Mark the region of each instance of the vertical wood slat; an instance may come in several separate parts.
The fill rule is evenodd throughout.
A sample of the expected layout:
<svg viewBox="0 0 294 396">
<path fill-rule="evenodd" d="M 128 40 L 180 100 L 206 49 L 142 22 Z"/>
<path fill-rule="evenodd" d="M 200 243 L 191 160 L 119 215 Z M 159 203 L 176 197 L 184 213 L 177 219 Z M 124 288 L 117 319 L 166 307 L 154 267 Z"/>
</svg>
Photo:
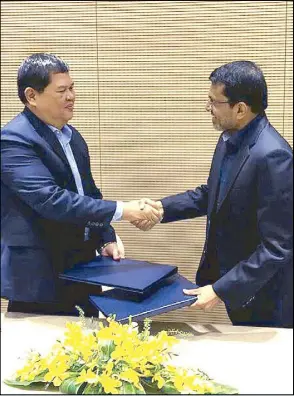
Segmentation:
<svg viewBox="0 0 294 396">
<path fill-rule="evenodd" d="M 210 117 L 204 108 L 209 86 L 208 76 L 214 68 L 232 60 L 248 59 L 257 62 L 264 71 L 269 86 L 269 107 L 267 113 L 271 122 L 292 145 L 293 59 L 292 40 L 293 24 L 291 2 L 271 1 L 189 1 L 122 1 L 118 2 L 102 1 L 46 1 L 2 2 L 2 100 L 2 125 L 22 109 L 17 98 L 15 79 L 18 65 L 24 57 L 33 52 L 44 51 L 56 53 L 69 62 L 76 85 L 77 95 L 76 113 L 72 122 L 81 132 L 89 144 L 94 178 L 103 191 L 105 198 L 126 200 L 149 196 L 155 199 L 195 187 L 206 182 L 212 156 L 219 133 L 213 130 Z M 127 255 L 134 258 L 178 265 L 180 273 L 193 281 L 200 258 L 205 232 L 205 218 L 158 226 L 148 233 L 140 232 L 128 224 L 116 222 L 115 227 L 125 243 Z M 228 322 L 224 307 L 220 306 L 210 314 L 185 308 L 153 319 L 199 322 Z"/>
</svg>

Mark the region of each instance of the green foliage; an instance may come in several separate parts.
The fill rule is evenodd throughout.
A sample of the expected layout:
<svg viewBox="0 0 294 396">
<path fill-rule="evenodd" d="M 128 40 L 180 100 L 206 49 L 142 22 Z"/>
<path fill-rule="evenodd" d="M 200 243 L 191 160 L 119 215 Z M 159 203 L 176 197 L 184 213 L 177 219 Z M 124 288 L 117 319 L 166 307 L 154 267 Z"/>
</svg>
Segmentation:
<svg viewBox="0 0 294 396">
<path fill-rule="evenodd" d="M 67 379 L 64 380 L 60 386 L 60 391 L 65 394 L 83 394 L 83 391 L 85 387 L 85 384 L 77 384 L 75 383 L 76 379 L 76 375 L 75 377 L 71 377 Z"/>
<path fill-rule="evenodd" d="M 128 394 L 126 395 L 133 394 L 146 394 L 146 392 L 144 390 L 136 388 L 134 385 L 128 382 L 124 381 L 122 381 L 122 385 L 120 389 L 119 388 L 120 394 Z"/>
<path fill-rule="evenodd" d="M 211 382 L 215 387 L 215 394 L 226 394 L 224 395 L 238 394 L 238 390 L 235 388 L 228 385 L 220 384 L 214 381 L 211 381 Z"/>
</svg>

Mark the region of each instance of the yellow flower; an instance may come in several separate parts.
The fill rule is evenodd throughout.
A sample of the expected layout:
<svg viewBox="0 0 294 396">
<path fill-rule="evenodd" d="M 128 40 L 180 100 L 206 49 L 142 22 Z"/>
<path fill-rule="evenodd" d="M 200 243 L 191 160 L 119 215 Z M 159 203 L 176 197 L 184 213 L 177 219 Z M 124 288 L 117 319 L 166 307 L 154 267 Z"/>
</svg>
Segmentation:
<svg viewBox="0 0 294 396">
<path fill-rule="evenodd" d="M 76 380 L 76 384 L 82 383 L 85 382 L 92 384 L 95 384 L 99 382 L 99 376 L 95 374 L 92 370 L 88 369 L 87 372 L 84 368 Z"/>
<path fill-rule="evenodd" d="M 161 373 L 156 373 L 153 377 L 152 382 L 158 381 L 157 382 L 159 390 L 160 389 L 164 386 L 165 382 L 164 378 L 161 378 L 163 377 L 159 374 Z"/>
<path fill-rule="evenodd" d="M 22 381 L 29 381 L 34 380 L 36 376 L 46 369 L 41 364 L 40 354 L 36 353 L 31 353 L 28 360 L 26 363 L 23 368 L 16 371 L 16 378 L 20 377 L 21 382 Z"/>
<path fill-rule="evenodd" d="M 153 367 L 152 365 L 148 365 L 146 359 L 143 360 L 145 361 L 141 361 L 138 367 L 138 369 L 142 375 L 143 376 L 148 377 L 152 375 L 151 371 L 149 369 Z"/>
<path fill-rule="evenodd" d="M 64 345 L 71 347 L 74 349 L 78 348 L 80 344 L 81 346 L 83 336 L 82 327 L 80 323 L 66 323 L 67 332 L 66 330 L 65 335 Z"/>
<path fill-rule="evenodd" d="M 175 386 L 179 392 L 184 393 L 194 393 L 201 394 L 210 393 L 214 393 L 214 386 L 210 382 L 203 379 L 197 374 L 192 370 L 188 370 L 183 368 L 177 368 L 175 372 L 173 381 Z"/>
<path fill-rule="evenodd" d="M 162 331 L 157 335 L 157 339 L 159 344 L 162 349 L 168 348 L 174 345 L 180 341 L 176 338 L 176 337 L 168 335 L 166 331 Z"/>
<path fill-rule="evenodd" d="M 137 341 L 138 329 L 133 327 L 133 325 L 123 325 L 108 318 L 109 326 L 107 327 L 101 326 L 97 334 L 97 339 L 113 340 L 116 345 L 120 345 L 128 341 L 133 344 Z"/>
<path fill-rule="evenodd" d="M 70 357 L 66 355 L 57 355 L 48 359 L 47 363 L 48 373 L 44 376 L 44 380 L 47 382 L 51 382 L 53 381 L 54 386 L 59 386 L 63 380 L 69 376 L 71 374 L 70 373 L 66 371 L 68 370 Z"/>
<path fill-rule="evenodd" d="M 120 388 L 122 384 L 123 383 L 119 380 L 110 376 L 106 373 L 105 372 L 99 376 L 99 381 L 103 387 L 105 392 L 105 393 L 118 394 L 119 394 L 119 392 L 118 388 Z"/>
<path fill-rule="evenodd" d="M 114 336 L 112 329 L 109 327 L 103 327 L 98 331 L 96 336 L 99 341 L 99 339 L 112 340 Z"/>
<path fill-rule="evenodd" d="M 111 361 L 108 361 L 105 367 L 105 371 L 108 375 L 111 374 L 113 369 L 114 365 L 113 361 L 109 360 Z"/>
<path fill-rule="evenodd" d="M 35 378 L 36 374 L 36 372 L 34 372 L 34 366 L 31 364 L 27 364 L 29 365 L 26 365 L 21 369 L 16 372 L 16 376 L 19 377 L 20 377 L 20 381 L 27 381 L 32 380 Z"/>
<path fill-rule="evenodd" d="M 88 360 L 93 353 L 93 351 L 97 349 L 98 347 L 97 341 L 93 334 L 91 333 L 89 334 L 84 336 L 81 343 L 75 348 L 81 353 L 81 354 L 84 361 L 88 361 Z"/>
<path fill-rule="evenodd" d="M 184 390 L 184 382 L 183 377 L 181 373 L 175 373 L 175 375 L 173 379 L 174 384 L 177 390 L 181 392 L 182 391 Z"/>
<path fill-rule="evenodd" d="M 122 379 L 133 384 L 134 386 L 138 387 L 140 386 L 139 381 L 139 376 L 137 372 L 131 369 L 128 369 L 119 374 L 120 379 Z"/>
<path fill-rule="evenodd" d="M 174 374 L 176 371 L 177 373 L 177 368 L 174 366 L 170 365 L 166 365 L 166 368 L 169 373 Z"/>
<path fill-rule="evenodd" d="M 197 392 L 198 393 L 214 393 L 214 386 L 210 383 L 207 381 L 202 379 L 195 375 L 191 379 L 189 378 L 185 385 L 189 387 L 189 389 L 190 389 Z"/>
<path fill-rule="evenodd" d="M 60 373 L 57 369 L 56 371 L 52 370 L 51 372 L 51 370 L 44 376 L 44 380 L 47 382 L 51 382 L 53 381 L 54 386 L 59 387 L 63 380 L 69 376 L 70 375 L 63 372 L 64 373 Z"/>
</svg>

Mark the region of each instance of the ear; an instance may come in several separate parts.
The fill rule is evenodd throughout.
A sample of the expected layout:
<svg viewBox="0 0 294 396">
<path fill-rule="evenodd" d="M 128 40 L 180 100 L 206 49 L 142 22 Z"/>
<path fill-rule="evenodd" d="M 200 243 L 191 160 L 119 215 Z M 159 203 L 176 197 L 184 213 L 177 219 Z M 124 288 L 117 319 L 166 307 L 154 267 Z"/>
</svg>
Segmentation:
<svg viewBox="0 0 294 396">
<path fill-rule="evenodd" d="M 37 91 L 30 87 L 27 87 L 24 92 L 26 99 L 28 103 L 29 104 L 34 107 L 36 107 L 36 99 Z"/>
<path fill-rule="evenodd" d="M 237 119 L 240 120 L 244 118 L 247 114 L 249 109 L 248 105 L 244 102 L 240 102 L 238 103 L 237 104 Z"/>
</svg>

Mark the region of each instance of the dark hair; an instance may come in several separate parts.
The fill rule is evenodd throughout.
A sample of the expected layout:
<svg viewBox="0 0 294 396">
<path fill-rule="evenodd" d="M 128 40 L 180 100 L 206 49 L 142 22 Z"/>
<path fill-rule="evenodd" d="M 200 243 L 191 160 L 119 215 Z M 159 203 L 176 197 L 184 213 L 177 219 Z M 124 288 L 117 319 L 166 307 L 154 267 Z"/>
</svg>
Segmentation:
<svg viewBox="0 0 294 396">
<path fill-rule="evenodd" d="M 224 94 L 228 99 L 231 105 L 235 104 L 242 101 L 246 103 L 251 109 L 253 113 L 262 114 L 267 107 L 267 85 L 262 71 L 255 63 L 248 61 L 233 61 L 235 62 L 228 63 L 214 70 L 211 74 L 209 78 L 212 84 L 224 84 Z"/>
<path fill-rule="evenodd" d="M 51 73 L 65 73 L 69 71 L 69 66 L 65 62 L 55 55 L 46 53 L 35 53 L 25 59 L 20 66 L 18 70 L 17 82 L 18 88 L 18 95 L 21 101 L 25 104 L 27 103 L 26 97 L 24 92 L 27 87 L 32 87 L 37 91 L 41 93 L 47 87 L 51 80 Z"/>
</svg>

